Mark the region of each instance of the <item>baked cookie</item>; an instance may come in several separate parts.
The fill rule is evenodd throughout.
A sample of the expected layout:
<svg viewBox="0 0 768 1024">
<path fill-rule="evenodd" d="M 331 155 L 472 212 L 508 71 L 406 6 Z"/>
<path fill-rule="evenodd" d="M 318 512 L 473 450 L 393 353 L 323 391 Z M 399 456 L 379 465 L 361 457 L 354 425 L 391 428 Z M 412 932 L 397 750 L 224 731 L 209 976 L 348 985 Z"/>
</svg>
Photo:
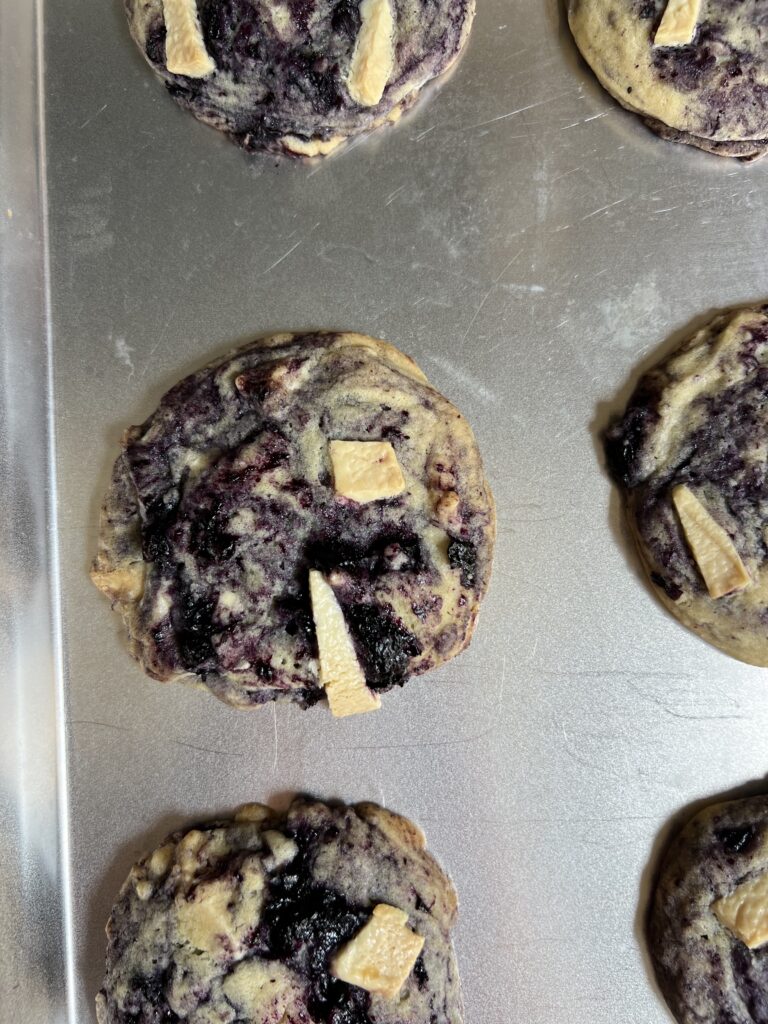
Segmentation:
<svg viewBox="0 0 768 1024">
<path fill-rule="evenodd" d="M 476 0 L 209 0 L 126 0 L 130 29 L 137 44 L 176 101 L 202 120 L 224 131 L 246 149 L 307 156 L 327 155 L 352 137 L 398 119 L 426 83 L 447 72 L 467 42 Z"/>
<path fill-rule="evenodd" d="M 672 842 L 661 867 L 649 919 L 649 945 L 660 986 L 675 1016 L 683 1024 L 765 1024 L 768 1018 L 768 797 L 762 796 L 714 805 L 697 814 Z"/>
<path fill-rule="evenodd" d="M 132 868 L 109 919 L 105 982 L 97 998 L 98 1024 L 152 1024 L 185 1020 L 199 1024 L 454 1024 L 462 1022 L 460 987 L 450 934 L 457 912 L 456 894 L 449 879 L 426 850 L 423 833 L 406 819 L 372 804 L 343 807 L 299 800 L 282 817 L 261 805 L 247 805 L 231 820 L 201 825 L 185 833 L 177 832 Z"/>
<path fill-rule="evenodd" d="M 569 21 L 577 46 L 606 90 L 625 107 L 638 114 L 652 130 L 663 137 L 721 155 L 751 160 L 762 155 L 768 145 L 768 61 L 765 43 L 768 15 L 762 0 L 624 0 L 569 0 Z"/>
<path fill-rule="evenodd" d="M 205 685 L 220 698 L 241 708 L 284 697 L 308 706 L 326 695 L 336 715 L 378 707 L 379 693 L 452 658 L 468 644 L 489 578 L 495 531 L 493 502 L 470 427 L 454 407 L 431 386 L 413 361 L 389 344 L 353 333 L 282 334 L 253 342 L 186 378 L 163 397 L 156 412 L 142 425 L 126 432 L 103 509 L 99 549 L 91 576 L 125 616 L 133 652 L 149 674 L 160 680 L 182 678 Z"/>
<path fill-rule="evenodd" d="M 766 455 L 768 451 L 768 305 L 721 314 L 691 338 L 674 355 L 642 377 L 623 417 L 609 428 L 605 439 L 608 469 L 622 489 L 628 517 L 643 562 L 661 600 L 681 622 L 730 655 L 755 665 L 768 665 L 768 485 L 766 481 Z"/>
</svg>

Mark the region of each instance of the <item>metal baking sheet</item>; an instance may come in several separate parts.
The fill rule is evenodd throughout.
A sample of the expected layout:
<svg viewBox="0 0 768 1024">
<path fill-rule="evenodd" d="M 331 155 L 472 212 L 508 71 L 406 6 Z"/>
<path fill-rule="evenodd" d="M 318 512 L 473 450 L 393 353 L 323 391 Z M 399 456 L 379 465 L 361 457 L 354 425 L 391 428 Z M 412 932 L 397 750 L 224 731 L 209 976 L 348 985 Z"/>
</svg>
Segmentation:
<svg viewBox="0 0 768 1024">
<path fill-rule="evenodd" d="M 767 296 L 768 164 L 741 165 L 659 141 L 605 95 L 579 60 L 556 3 L 482 0 L 467 53 L 447 83 L 398 125 L 316 166 L 249 157 L 173 105 L 130 42 L 119 0 L 24 4 L 2 4 L 2 131 L 7 203 L 0 204 L 3 281 L 2 499 L 8 530 L 2 541 L 3 756 L 2 949 L 0 1019 L 90 1023 L 103 965 L 103 925 L 131 861 L 173 826 L 255 799 L 283 803 L 297 789 L 348 800 L 375 799 L 419 821 L 460 891 L 461 915 L 456 937 L 469 1024 L 573 1024 L 661 1024 L 670 1018 L 652 980 L 641 934 L 649 865 L 672 819 L 701 799 L 759 784 L 766 769 L 767 676 L 702 644 L 665 614 L 642 581 L 601 463 L 597 437 L 639 373 L 706 311 Z M 256 333 L 318 326 L 361 330 L 398 343 L 470 418 L 481 444 L 500 513 L 494 580 L 471 649 L 445 668 L 388 695 L 380 713 L 346 721 L 285 706 L 238 714 L 205 694 L 151 682 L 129 659 L 117 619 L 86 578 L 95 543 L 98 507 L 122 428 L 145 418 L 165 388 L 202 362 Z"/>
</svg>

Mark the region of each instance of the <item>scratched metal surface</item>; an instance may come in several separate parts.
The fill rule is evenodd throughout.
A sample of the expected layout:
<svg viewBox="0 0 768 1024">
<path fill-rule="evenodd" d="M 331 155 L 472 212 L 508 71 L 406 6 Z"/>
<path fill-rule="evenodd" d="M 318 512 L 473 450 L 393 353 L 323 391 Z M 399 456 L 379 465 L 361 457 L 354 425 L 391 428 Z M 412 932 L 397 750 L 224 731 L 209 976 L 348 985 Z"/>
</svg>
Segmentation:
<svg viewBox="0 0 768 1024">
<path fill-rule="evenodd" d="M 579 62 L 556 4 L 483 0 L 466 57 L 445 87 L 397 126 L 316 167 L 248 157 L 174 107 L 134 50 L 118 0 L 45 5 L 46 103 L 56 490 L 47 525 L 60 542 L 63 657 L 64 784 L 55 810 L 55 679 L 44 656 L 56 608 L 29 606 L 37 642 L 8 627 L 19 675 L 10 696 L 29 693 L 12 735 L 27 759 L 12 788 L 3 850 L 47 913 L 5 892 L 4 949 L 22 921 L 38 942 L 2 976 L 22 979 L 28 1020 L 92 1021 L 109 906 L 132 860 L 173 826 L 253 799 L 282 801 L 296 789 L 350 800 L 375 799 L 418 820 L 461 893 L 461 919 L 456 935 L 469 1024 L 573 1024 L 659 1024 L 669 1019 L 648 972 L 640 924 L 650 862 L 673 816 L 700 799 L 755 784 L 765 772 L 766 675 L 703 646 L 664 613 L 638 576 L 598 454 L 595 436 L 637 372 L 710 308 L 766 297 L 767 164 L 746 167 L 664 144 L 614 105 Z M 407 350 L 474 424 L 497 498 L 500 530 L 494 579 L 472 648 L 449 666 L 388 696 L 378 714 L 336 723 L 324 712 L 281 707 L 238 714 L 208 696 L 146 680 L 127 655 L 118 623 L 85 575 L 95 544 L 98 505 L 123 426 L 141 421 L 176 378 L 254 332 L 314 326 L 345 327 L 385 337 Z M 29 411 L 30 433 L 14 435 L 15 451 L 34 466 L 45 444 Z M 5 396 L 18 425 L 27 394 L 6 367 Z M 16 332 L 14 353 L 39 371 L 41 356 Z M 65 971 L 50 957 L 51 937 L 64 922 Z M 29 784 L 29 751 L 39 751 L 39 802 Z M 43 509 L 45 474 L 38 468 L 32 494 Z"/>
</svg>

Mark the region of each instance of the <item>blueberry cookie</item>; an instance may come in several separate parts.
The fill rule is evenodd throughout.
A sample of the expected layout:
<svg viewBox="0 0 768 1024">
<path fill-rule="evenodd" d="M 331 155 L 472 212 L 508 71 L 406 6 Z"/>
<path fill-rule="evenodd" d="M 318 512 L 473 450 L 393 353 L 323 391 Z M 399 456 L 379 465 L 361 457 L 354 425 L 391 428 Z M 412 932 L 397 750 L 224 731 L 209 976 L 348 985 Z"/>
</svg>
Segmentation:
<svg viewBox="0 0 768 1024">
<path fill-rule="evenodd" d="M 222 130 L 246 149 L 307 156 L 327 155 L 351 137 L 398 119 L 426 83 L 445 73 L 458 57 L 467 40 L 474 13 L 475 0 L 202 0 L 125 0 L 132 37 L 176 101 L 201 120 Z"/>
<path fill-rule="evenodd" d="M 649 918 L 649 944 L 659 983 L 675 1016 L 683 1024 L 765 1024 L 768 1020 L 768 797 L 762 796 L 714 805 L 697 814 L 676 837 L 666 855 L 660 871 Z"/>
<path fill-rule="evenodd" d="M 133 652 L 149 674 L 160 680 L 183 678 L 203 685 L 228 703 L 245 708 L 283 697 L 306 706 L 327 697 L 335 714 L 347 714 L 377 707 L 380 693 L 455 656 L 468 644 L 489 578 L 495 531 L 493 503 L 471 428 L 457 410 L 431 386 L 413 361 L 389 344 L 353 333 L 282 334 L 254 342 L 190 375 L 163 397 L 156 412 L 142 425 L 127 430 L 103 509 L 99 549 L 91 576 L 125 616 Z"/>
<path fill-rule="evenodd" d="M 768 451 L 768 306 L 743 309 L 718 316 L 683 345 L 681 349 L 642 378 L 623 417 L 606 432 L 606 453 L 609 470 L 623 491 L 628 517 L 642 560 L 659 597 L 680 621 L 711 643 L 735 657 L 752 664 L 768 666 L 768 484 L 766 480 L 766 455 Z"/>
<path fill-rule="evenodd" d="M 232 820 L 214 822 L 176 833 L 132 868 L 109 919 L 105 982 L 97 998 L 98 1024 L 153 1024 L 185 1020 L 206 1024 L 458 1024 L 462 1021 L 460 988 L 450 935 L 457 913 L 456 894 L 449 879 L 426 850 L 423 833 L 406 819 L 372 804 L 343 807 L 299 800 L 281 817 L 261 805 L 246 805 Z"/>
<path fill-rule="evenodd" d="M 768 61 L 766 54 L 768 15 L 763 0 L 620 0 L 569 0 L 569 20 L 578 48 L 607 91 L 624 106 L 639 115 L 651 129 L 663 137 L 721 155 L 752 159 L 762 156 L 768 145 Z"/>
</svg>

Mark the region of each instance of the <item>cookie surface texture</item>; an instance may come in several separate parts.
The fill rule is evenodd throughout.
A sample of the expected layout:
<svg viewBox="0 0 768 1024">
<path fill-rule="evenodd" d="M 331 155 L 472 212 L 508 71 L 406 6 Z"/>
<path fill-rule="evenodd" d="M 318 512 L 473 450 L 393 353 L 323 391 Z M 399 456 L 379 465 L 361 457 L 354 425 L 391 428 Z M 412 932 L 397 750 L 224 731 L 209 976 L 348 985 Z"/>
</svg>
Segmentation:
<svg viewBox="0 0 768 1024">
<path fill-rule="evenodd" d="M 695 146 L 716 154 L 751 159 L 761 156 L 768 146 L 768 53 L 764 44 L 768 18 L 762 0 L 701 0 L 700 5 L 691 0 L 569 0 L 569 21 L 577 46 L 605 89 L 625 107 L 641 116 L 653 131 L 665 138 Z M 692 41 L 662 45 L 670 36 L 661 24 L 666 15 L 667 25 L 691 27 Z"/>
<path fill-rule="evenodd" d="M 137 45 L 176 101 L 201 120 L 225 132 L 246 149 L 307 156 L 327 155 L 352 137 L 397 119 L 414 102 L 423 85 L 445 73 L 456 61 L 468 38 L 476 0 L 196 0 L 126 0 L 129 27 Z"/>
<path fill-rule="evenodd" d="M 683 1024 L 700 1024 L 706 1022 L 736 1024 L 760 1024 L 768 1020 L 768 946 L 763 944 L 751 949 L 739 935 L 743 921 L 768 916 L 768 888 L 760 880 L 768 881 L 768 797 L 763 796 L 714 805 L 697 814 L 672 842 L 661 866 L 649 919 L 649 945 L 660 986 L 675 1016 Z M 728 912 L 729 902 L 742 905 L 738 922 Z"/>
<path fill-rule="evenodd" d="M 712 644 L 752 665 L 768 665 L 768 488 L 765 457 L 768 452 L 768 307 L 754 307 L 718 316 L 683 345 L 681 349 L 642 378 L 623 417 L 610 427 L 605 438 L 608 468 L 622 490 L 629 522 L 645 567 L 659 597 L 679 620 Z"/>
<path fill-rule="evenodd" d="M 134 866 L 122 888 L 109 920 L 105 981 L 96 1001 L 99 1024 L 151 1024 L 184 1020 L 215 1024 L 432 1024 L 462 1024 L 462 1010 L 458 974 L 449 934 L 457 914 L 456 896 L 450 881 L 426 850 L 422 833 L 404 818 L 371 804 L 332 808 L 320 802 L 298 800 L 281 816 L 260 805 L 247 805 L 233 820 L 210 823 L 174 835 Z M 331 972 L 338 950 L 349 949 L 382 913 L 407 920 L 407 933 L 419 937 L 406 979 L 385 994 L 342 981 Z M 387 949 L 381 966 L 386 972 L 393 952 Z"/>
<path fill-rule="evenodd" d="M 414 362 L 390 344 L 354 334 L 275 335 L 252 343 L 194 373 L 167 393 L 150 419 L 126 432 L 103 509 L 99 549 L 91 576 L 126 619 L 133 652 L 150 675 L 161 680 L 182 678 L 205 686 L 226 702 L 245 708 L 282 697 L 308 706 L 325 696 L 317 643 L 321 631 L 329 664 L 344 646 L 348 675 L 358 671 L 350 661 L 356 655 L 365 684 L 376 694 L 450 660 L 468 644 L 489 578 L 495 531 L 493 502 L 471 428 L 454 407 L 429 384 Z M 317 631 L 309 583 L 311 570 L 330 586 L 334 620 Z M 335 477 L 345 481 L 346 493 L 338 493 Z M 351 468 L 352 488 L 341 470 Z"/>
</svg>

